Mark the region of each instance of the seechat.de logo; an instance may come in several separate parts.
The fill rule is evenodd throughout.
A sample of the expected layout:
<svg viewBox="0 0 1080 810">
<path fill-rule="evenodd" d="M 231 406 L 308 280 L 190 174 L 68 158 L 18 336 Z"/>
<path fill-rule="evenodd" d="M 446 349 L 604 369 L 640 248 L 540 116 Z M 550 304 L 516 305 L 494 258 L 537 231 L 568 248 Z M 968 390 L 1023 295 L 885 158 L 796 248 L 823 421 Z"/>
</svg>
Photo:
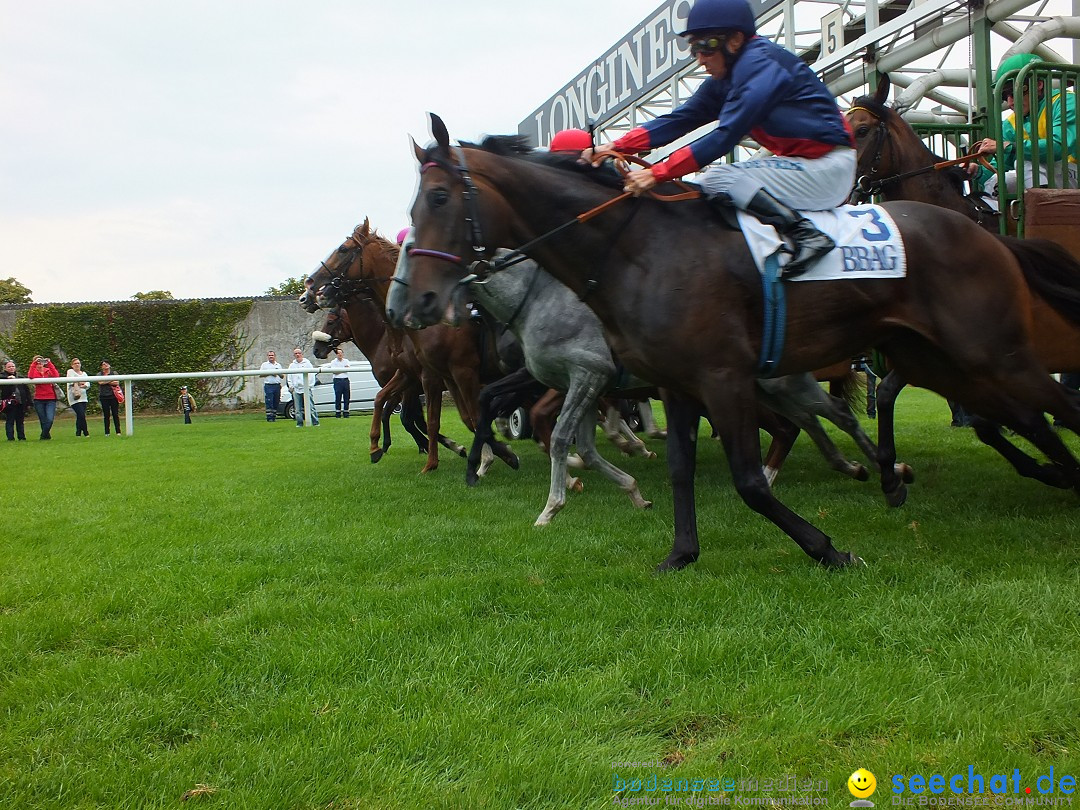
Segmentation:
<svg viewBox="0 0 1080 810">
<path fill-rule="evenodd" d="M 848 789 L 856 800 L 850 803 L 849 807 L 874 807 L 874 803 L 868 800 L 876 789 L 877 783 L 874 774 L 865 768 L 860 768 L 852 773 L 847 782 Z"/>
</svg>

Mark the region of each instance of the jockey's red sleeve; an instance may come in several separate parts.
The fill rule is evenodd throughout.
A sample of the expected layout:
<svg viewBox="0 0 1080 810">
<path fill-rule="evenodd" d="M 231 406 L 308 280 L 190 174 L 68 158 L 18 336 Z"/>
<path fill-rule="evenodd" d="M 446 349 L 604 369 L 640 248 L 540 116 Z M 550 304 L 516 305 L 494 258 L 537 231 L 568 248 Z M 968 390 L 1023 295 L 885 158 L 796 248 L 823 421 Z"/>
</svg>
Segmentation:
<svg viewBox="0 0 1080 810">
<path fill-rule="evenodd" d="M 639 127 L 630 131 L 623 136 L 612 143 L 612 148 L 623 153 L 635 153 L 648 151 L 651 147 L 649 133 L 644 127 Z"/>
<path fill-rule="evenodd" d="M 689 145 L 675 151 L 664 161 L 653 166 L 652 173 L 657 182 L 664 182 L 682 177 L 687 174 L 697 171 L 700 167 Z"/>
</svg>

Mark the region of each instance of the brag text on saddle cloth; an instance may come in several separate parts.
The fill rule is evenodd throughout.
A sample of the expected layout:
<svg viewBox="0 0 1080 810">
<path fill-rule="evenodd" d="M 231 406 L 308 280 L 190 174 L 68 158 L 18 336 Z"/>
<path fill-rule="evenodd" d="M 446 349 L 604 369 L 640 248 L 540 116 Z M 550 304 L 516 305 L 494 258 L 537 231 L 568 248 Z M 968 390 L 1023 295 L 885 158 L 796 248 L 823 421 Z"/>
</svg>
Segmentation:
<svg viewBox="0 0 1080 810">
<path fill-rule="evenodd" d="M 863 272 L 879 270 L 888 271 L 895 269 L 899 258 L 896 248 L 892 245 L 878 246 L 854 246 L 844 245 L 840 247 L 842 268 L 844 272 Z"/>
</svg>

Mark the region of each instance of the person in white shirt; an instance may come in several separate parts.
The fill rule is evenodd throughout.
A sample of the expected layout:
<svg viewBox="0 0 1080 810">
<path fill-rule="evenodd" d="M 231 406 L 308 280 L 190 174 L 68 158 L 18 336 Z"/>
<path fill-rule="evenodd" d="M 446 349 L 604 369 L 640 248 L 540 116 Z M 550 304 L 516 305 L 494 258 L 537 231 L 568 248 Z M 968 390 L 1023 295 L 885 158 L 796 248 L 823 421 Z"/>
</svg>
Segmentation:
<svg viewBox="0 0 1080 810">
<path fill-rule="evenodd" d="M 282 379 L 281 374 L 264 374 L 264 394 L 267 422 L 275 422 L 280 402 Z M 284 368 L 276 361 L 276 353 L 268 350 L 267 360 L 261 364 L 260 371 L 281 372 Z"/>
<path fill-rule="evenodd" d="M 75 382 L 67 383 L 67 399 L 76 416 L 76 436 L 89 436 L 86 418 L 86 412 L 88 404 L 88 396 L 89 382 Z M 78 377 L 88 377 L 87 373 L 82 370 L 80 358 L 73 358 L 70 362 L 70 367 L 66 373 L 67 378 Z"/>
<path fill-rule="evenodd" d="M 348 418 L 351 394 L 349 377 L 346 370 L 350 368 L 350 363 L 344 356 L 342 348 L 338 347 L 335 351 L 335 357 L 329 364 L 330 368 L 334 370 L 333 381 L 335 401 L 335 418 Z"/>
<path fill-rule="evenodd" d="M 302 427 L 304 423 L 305 395 L 309 386 L 312 375 L 303 373 L 289 373 L 287 377 L 287 383 L 292 394 L 297 427 Z M 301 348 L 294 348 L 293 353 L 293 359 L 288 368 L 288 372 L 295 372 L 304 369 L 314 369 L 312 363 L 304 357 Z M 319 425 L 319 420 L 313 407 L 310 420 L 312 425 Z"/>
</svg>

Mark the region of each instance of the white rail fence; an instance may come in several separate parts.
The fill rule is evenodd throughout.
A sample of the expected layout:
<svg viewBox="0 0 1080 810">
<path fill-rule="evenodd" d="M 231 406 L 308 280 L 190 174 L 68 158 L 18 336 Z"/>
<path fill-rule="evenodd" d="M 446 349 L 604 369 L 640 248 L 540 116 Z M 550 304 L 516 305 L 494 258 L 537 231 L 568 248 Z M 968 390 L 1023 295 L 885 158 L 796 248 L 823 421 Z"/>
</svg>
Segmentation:
<svg viewBox="0 0 1080 810">
<path fill-rule="evenodd" d="M 172 373 L 125 374 L 94 375 L 74 377 L 65 376 L 42 378 L 33 378 L 19 377 L 0 380 L 0 386 L 4 385 L 27 384 L 31 385 L 46 384 L 65 385 L 72 382 L 100 382 L 116 380 L 123 383 L 124 393 L 125 434 L 132 437 L 134 431 L 133 406 L 131 385 L 132 381 L 152 380 L 175 380 L 262 376 L 286 376 L 300 372 L 284 369 L 275 375 L 267 375 L 266 371 L 259 369 L 240 370 Z M 306 392 L 312 388 L 311 378 L 320 372 L 341 370 L 331 368 L 328 363 L 304 370 Z M 312 396 L 304 396 L 304 425 L 310 425 L 312 413 Z"/>
</svg>

